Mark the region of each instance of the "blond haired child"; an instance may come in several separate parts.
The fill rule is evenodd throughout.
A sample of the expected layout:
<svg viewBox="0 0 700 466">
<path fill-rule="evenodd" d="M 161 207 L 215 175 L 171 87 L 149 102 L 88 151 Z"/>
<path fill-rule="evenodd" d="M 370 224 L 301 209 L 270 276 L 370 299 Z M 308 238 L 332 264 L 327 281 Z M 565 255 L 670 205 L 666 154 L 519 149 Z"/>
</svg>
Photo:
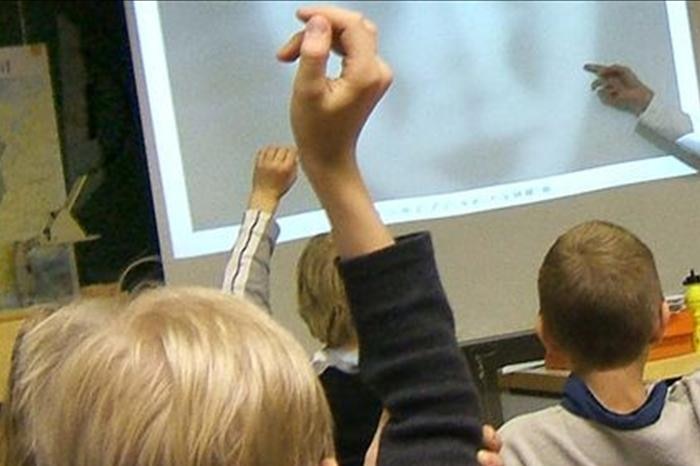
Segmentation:
<svg viewBox="0 0 700 466">
<path fill-rule="evenodd" d="M 115 318 L 87 335 L 64 358 L 52 384 L 53 395 L 34 407 L 40 415 L 42 427 L 36 441 L 37 464 L 57 466 L 105 466 L 126 465 L 161 466 L 266 465 L 277 464 L 316 465 L 333 456 L 332 423 L 321 387 L 307 361 L 304 351 L 289 333 L 258 308 L 245 300 L 209 289 L 166 287 L 141 293 L 119 310 Z"/>
<path fill-rule="evenodd" d="M 307 243 L 297 263 L 297 289 L 298 309 L 311 334 L 324 345 L 313 357 L 312 364 L 320 379 L 330 406 L 335 426 L 335 442 L 337 458 L 341 466 L 362 466 L 366 451 L 372 440 L 382 409 L 381 400 L 362 382 L 359 372 L 358 340 L 343 283 L 336 264 L 338 254 L 330 234 L 321 234 L 311 238 Z"/>
<path fill-rule="evenodd" d="M 35 450 L 41 431 L 45 406 L 52 403 L 54 381 L 64 360 L 86 335 L 112 318 L 115 310 L 115 303 L 107 300 L 95 300 L 88 305 L 80 302 L 57 309 L 51 308 L 35 308 L 22 324 L 14 344 L 8 381 L 7 400 L 3 403 L 1 433 L 4 464 L 8 466 L 32 466 L 36 465 Z"/>
</svg>

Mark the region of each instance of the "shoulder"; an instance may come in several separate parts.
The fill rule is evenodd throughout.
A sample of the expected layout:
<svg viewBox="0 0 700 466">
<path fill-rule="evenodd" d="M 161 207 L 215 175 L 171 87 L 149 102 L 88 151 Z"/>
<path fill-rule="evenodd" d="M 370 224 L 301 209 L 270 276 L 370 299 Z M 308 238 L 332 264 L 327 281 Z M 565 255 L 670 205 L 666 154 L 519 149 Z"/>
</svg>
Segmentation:
<svg viewBox="0 0 700 466">
<path fill-rule="evenodd" d="M 554 406 L 539 411 L 515 417 L 507 422 L 499 429 L 499 433 L 505 442 L 521 439 L 524 436 L 533 436 L 548 433 L 552 430 L 552 424 L 560 421 L 564 418 L 572 415 L 560 406 Z"/>
<path fill-rule="evenodd" d="M 577 440 L 570 437 L 572 431 L 571 424 L 575 424 L 581 420 L 560 406 L 550 408 L 517 417 L 509 421 L 499 430 L 499 434 L 503 440 L 503 448 L 502 452 L 505 463 L 511 466 L 537 466 L 556 463 L 567 449 L 566 445 Z"/>
<path fill-rule="evenodd" d="M 348 374 L 333 367 L 327 367 L 319 376 L 321 383 L 329 398 L 348 398 L 352 399 L 363 398 L 376 399 L 376 397 L 362 381 L 359 374 Z"/>
<path fill-rule="evenodd" d="M 700 411 L 700 370 L 698 370 L 682 378 L 671 386 L 669 392 L 669 401 L 692 404 L 696 411 Z"/>
<path fill-rule="evenodd" d="M 329 367 L 320 374 L 319 378 L 328 400 L 331 405 L 339 409 L 367 409 L 362 407 L 372 407 L 373 411 L 377 410 L 381 411 L 381 403 L 378 398 L 362 381 L 359 374 L 348 374 L 333 367 Z"/>
<path fill-rule="evenodd" d="M 361 378 L 360 380 L 359 374 L 349 374 L 344 372 L 333 366 L 329 366 L 322 371 L 319 375 L 319 379 L 324 383 L 333 384 L 339 383 L 340 384 L 357 384 L 361 383 Z"/>
</svg>

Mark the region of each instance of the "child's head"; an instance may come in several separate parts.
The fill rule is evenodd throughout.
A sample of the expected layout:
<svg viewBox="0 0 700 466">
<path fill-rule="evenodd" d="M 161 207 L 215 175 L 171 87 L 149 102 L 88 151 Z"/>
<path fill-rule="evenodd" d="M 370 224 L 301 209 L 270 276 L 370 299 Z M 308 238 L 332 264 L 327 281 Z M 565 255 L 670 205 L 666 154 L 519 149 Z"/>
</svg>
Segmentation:
<svg viewBox="0 0 700 466">
<path fill-rule="evenodd" d="M 624 228 L 603 221 L 591 221 L 576 226 L 559 237 L 547 253 L 540 269 L 538 283 L 540 306 L 541 329 L 545 336 L 545 345 L 548 339 L 570 358 L 575 368 L 605 370 L 624 366 L 640 359 L 663 326 L 661 315 L 663 297 L 660 283 L 652 253 L 644 243 Z"/>
<path fill-rule="evenodd" d="M 5 464 L 20 466 L 35 466 L 35 447 L 42 421 L 43 408 L 53 395 L 55 377 L 63 360 L 88 334 L 107 321 L 114 315 L 112 302 L 103 300 L 89 303 L 78 303 L 57 309 L 35 309 L 24 321 L 15 340 L 8 382 L 8 398 L 3 409 L 2 431 L 4 446 Z"/>
<path fill-rule="evenodd" d="M 142 292 L 122 307 L 115 318 L 86 337 L 66 357 L 54 381 L 52 403 L 42 406 L 43 429 L 38 439 L 37 455 L 53 466 L 115 466 L 124 464 L 144 466 L 203 466 L 226 465 L 255 466 L 286 464 L 297 466 L 317 466 L 323 458 L 334 456 L 330 414 L 322 390 L 303 350 L 290 334 L 263 312 L 244 300 L 205 288 L 165 288 Z"/>
<path fill-rule="evenodd" d="M 307 244 L 297 264 L 297 295 L 300 315 L 306 323 L 312 335 L 329 347 L 334 348 L 355 344 L 357 340 L 356 333 L 347 301 L 344 287 L 335 262 L 338 255 L 331 236 L 327 234 L 321 234 L 311 238 Z"/>
</svg>

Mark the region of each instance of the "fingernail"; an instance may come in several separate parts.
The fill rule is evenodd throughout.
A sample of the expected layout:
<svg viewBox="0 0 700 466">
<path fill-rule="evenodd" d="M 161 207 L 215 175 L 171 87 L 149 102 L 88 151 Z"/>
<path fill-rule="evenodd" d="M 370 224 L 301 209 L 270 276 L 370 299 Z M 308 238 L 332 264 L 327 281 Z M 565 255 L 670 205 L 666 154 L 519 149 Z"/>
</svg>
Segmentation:
<svg viewBox="0 0 700 466">
<path fill-rule="evenodd" d="M 315 16 L 310 18 L 306 25 L 305 30 L 307 34 L 313 35 L 317 35 L 325 33 L 327 28 L 327 24 L 325 20 L 319 16 Z"/>
</svg>

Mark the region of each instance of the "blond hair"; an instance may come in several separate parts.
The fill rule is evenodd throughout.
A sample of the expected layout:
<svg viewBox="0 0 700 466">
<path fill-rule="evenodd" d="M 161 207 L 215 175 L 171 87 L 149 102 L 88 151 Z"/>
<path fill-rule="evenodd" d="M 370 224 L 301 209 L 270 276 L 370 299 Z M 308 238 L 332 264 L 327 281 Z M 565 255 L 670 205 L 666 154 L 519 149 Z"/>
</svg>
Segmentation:
<svg viewBox="0 0 700 466">
<path fill-rule="evenodd" d="M 323 393 L 303 350 L 290 334 L 263 312 L 242 299 L 204 288 L 165 288 L 142 292 L 113 320 L 80 343 L 65 360 L 55 383 L 55 403 L 44 407 L 44 427 L 38 441 L 37 456 L 52 466 L 266 466 L 280 464 L 315 466 L 324 458 L 333 456 L 331 417 Z"/>
<path fill-rule="evenodd" d="M 652 252 L 641 240 L 622 227 L 604 221 L 590 221 L 574 227 L 558 238 L 546 255 L 540 270 L 538 284 L 541 314 L 544 327 L 552 336 L 555 342 L 570 355 L 574 364 L 583 368 L 604 370 L 623 366 L 640 358 L 648 347 L 658 319 L 663 297 L 660 283 Z"/>
<path fill-rule="evenodd" d="M 344 286 L 336 265 L 337 252 L 331 236 L 327 234 L 321 234 L 311 238 L 306 245 L 297 264 L 297 294 L 299 314 L 307 325 L 312 336 L 330 347 L 338 347 L 356 342 L 356 332 L 348 305 Z"/>
<path fill-rule="evenodd" d="M 2 441 L 5 464 L 15 466 L 32 466 L 36 464 L 34 451 L 41 410 L 48 403 L 52 396 L 54 379 L 64 358 L 79 344 L 86 335 L 112 316 L 112 303 L 104 300 L 65 306 L 59 309 L 45 308 L 32 310 L 30 316 L 23 322 L 14 343 L 8 383 L 8 397 L 2 411 Z"/>
</svg>

